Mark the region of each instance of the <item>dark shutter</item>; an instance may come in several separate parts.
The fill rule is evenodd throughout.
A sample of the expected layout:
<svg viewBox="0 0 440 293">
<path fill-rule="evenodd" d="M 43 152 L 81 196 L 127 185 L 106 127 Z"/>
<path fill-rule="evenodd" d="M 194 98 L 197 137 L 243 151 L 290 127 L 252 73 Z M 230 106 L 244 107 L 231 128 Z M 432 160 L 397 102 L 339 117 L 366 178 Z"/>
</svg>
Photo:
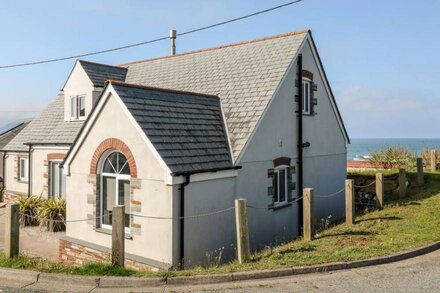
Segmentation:
<svg viewBox="0 0 440 293">
<path fill-rule="evenodd" d="M 287 175 L 288 181 L 288 202 L 292 202 L 294 199 L 293 192 L 296 188 L 296 184 L 297 183 L 293 182 L 294 175 L 296 172 L 296 166 L 290 166 L 289 168 L 288 166 L 288 171 Z"/>
<path fill-rule="evenodd" d="M 272 176 L 272 186 L 269 186 L 268 189 L 268 196 L 272 197 L 271 198 L 271 202 L 268 207 L 271 208 L 275 207 L 274 206 L 274 203 L 277 197 L 277 185 L 278 175 L 277 173 L 273 171 Z M 272 169 L 271 169 L 269 170 L 274 170 Z"/>
<path fill-rule="evenodd" d="M 314 92 L 317 91 L 317 84 L 311 82 L 310 99 L 310 115 L 316 115 L 315 107 L 316 107 L 318 102 L 317 100 L 314 96 Z"/>
<path fill-rule="evenodd" d="M 47 182 L 48 186 L 48 198 L 51 198 L 52 196 L 52 192 L 53 192 L 51 184 L 52 184 L 51 178 L 52 174 L 52 164 L 49 160 L 48 162 L 47 170 L 48 178 Z"/>
</svg>

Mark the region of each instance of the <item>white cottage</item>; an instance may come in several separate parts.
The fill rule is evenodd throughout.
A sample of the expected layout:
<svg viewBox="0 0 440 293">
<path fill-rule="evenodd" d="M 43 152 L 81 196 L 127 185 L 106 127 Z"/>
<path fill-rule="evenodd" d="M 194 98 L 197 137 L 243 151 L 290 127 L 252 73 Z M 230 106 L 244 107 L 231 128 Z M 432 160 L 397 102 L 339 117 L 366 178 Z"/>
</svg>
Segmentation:
<svg viewBox="0 0 440 293">
<path fill-rule="evenodd" d="M 78 262 L 107 259 L 111 243 L 111 209 L 116 204 L 124 204 L 126 208 L 126 258 L 130 265 L 165 269 L 183 263 L 187 266 L 205 264 L 210 257 L 227 261 L 235 257 L 235 231 L 233 207 L 235 198 L 246 198 L 250 207 L 249 212 L 250 241 L 252 250 L 294 239 L 301 234 L 302 201 L 302 187 L 313 187 L 317 195 L 330 194 L 343 189 L 346 176 L 346 146 L 349 140 L 310 32 L 306 30 L 208 49 L 114 66 L 78 61 L 64 88 L 61 107 L 64 118 L 61 124 L 79 122 L 82 127 L 70 143 L 63 162 L 68 221 L 66 235 L 60 242 L 60 258 Z M 344 216 L 344 199 L 342 193 L 330 198 L 321 197 L 314 199 L 316 220 L 331 215 L 334 220 Z M 208 216 L 192 217 L 224 210 Z"/>
</svg>

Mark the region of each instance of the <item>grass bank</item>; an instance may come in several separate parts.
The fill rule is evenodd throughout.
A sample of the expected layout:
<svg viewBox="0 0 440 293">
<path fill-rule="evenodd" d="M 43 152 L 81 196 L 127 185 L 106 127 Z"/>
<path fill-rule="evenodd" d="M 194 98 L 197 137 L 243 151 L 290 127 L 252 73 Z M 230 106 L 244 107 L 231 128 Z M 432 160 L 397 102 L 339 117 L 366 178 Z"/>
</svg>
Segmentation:
<svg viewBox="0 0 440 293">
<path fill-rule="evenodd" d="M 412 186 L 408 189 L 408 197 L 400 200 L 394 200 L 395 196 L 387 193 L 385 197 L 386 205 L 384 210 L 370 212 L 357 217 L 355 226 L 349 227 L 344 224 L 336 225 L 318 233 L 316 239 L 308 244 L 301 241 L 295 241 L 276 247 L 267 249 L 254 255 L 251 262 L 243 265 L 233 262 L 225 265 L 208 268 L 195 268 L 190 270 L 154 273 L 150 272 L 137 272 L 102 264 L 93 264 L 80 267 L 23 256 L 15 259 L 9 260 L 0 255 L 0 266 L 5 267 L 26 269 L 50 272 L 66 273 L 83 275 L 154 276 L 194 275 L 201 274 L 225 273 L 249 270 L 278 268 L 303 265 L 309 265 L 340 261 L 350 261 L 366 259 L 371 257 L 387 255 L 423 246 L 440 240 L 440 173 L 427 173 L 426 178 L 426 184 L 420 188 Z M 366 172 L 364 176 L 371 176 L 375 172 Z M 414 174 L 409 174 L 408 178 L 413 182 Z M 356 177 L 363 174 L 357 173 Z"/>
</svg>

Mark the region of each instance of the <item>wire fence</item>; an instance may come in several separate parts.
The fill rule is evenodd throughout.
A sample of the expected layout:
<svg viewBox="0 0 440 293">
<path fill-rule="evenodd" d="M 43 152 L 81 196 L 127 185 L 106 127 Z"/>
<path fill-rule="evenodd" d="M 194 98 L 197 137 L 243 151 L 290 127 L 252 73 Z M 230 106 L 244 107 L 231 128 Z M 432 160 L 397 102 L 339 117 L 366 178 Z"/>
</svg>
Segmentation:
<svg viewBox="0 0 440 293">
<path fill-rule="evenodd" d="M 168 217 L 147 215 L 135 214 L 128 214 L 131 216 L 138 218 L 150 219 L 165 220 L 179 220 L 201 218 L 224 213 L 235 210 L 235 206 L 234 206 L 216 211 L 193 215 L 181 217 Z M 57 223 L 61 223 L 65 224 L 70 223 L 84 222 L 89 221 L 96 220 L 113 215 L 109 213 L 105 214 L 88 218 L 69 220 L 65 219 L 48 219 L 47 222 Z M 343 188 L 333 193 L 322 195 L 314 195 L 314 197 L 319 198 L 330 198 L 342 194 L 345 190 L 345 186 Z M 247 205 L 248 209 L 263 210 L 268 210 L 271 206 L 263 206 L 265 207 L 251 205 Z M 26 214 L 27 213 L 20 213 L 20 216 L 23 217 L 34 220 L 41 220 L 38 216 Z M 374 181 L 366 185 L 353 185 L 357 188 L 363 189 L 371 186 L 376 183 L 376 179 Z M 304 198 L 302 196 L 291 201 L 287 204 L 292 204 L 298 202 Z M 385 178 L 385 180 L 394 180 L 398 178 L 399 174 L 395 176 L 390 178 Z M 1 216 L 5 215 L 5 212 L 0 215 Z M 359 204 L 363 204 L 365 203 L 357 202 Z"/>
<path fill-rule="evenodd" d="M 182 217 L 167 217 L 153 216 L 134 214 L 128 214 L 134 217 L 150 219 L 169 220 L 177 220 L 190 219 L 206 217 L 213 215 L 224 213 L 233 210 L 235 210 L 235 206 L 227 208 L 220 210 L 201 214 Z M 66 224 L 69 223 L 84 222 L 94 220 L 96 220 L 113 215 L 110 213 L 98 216 L 89 218 L 71 220 L 61 219 L 48 219 L 47 222 L 58 223 L 62 223 Z M 20 213 L 20 216 L 30 219 L 37 220 L 41 219 L 37 216 L 29 215 L 24 213 Z"/>
<path fill-rule="evenodd" d="M 371 186 L 375 184 L 376 182 L 376 180 L 372 181 L 371 183 L 364 185 L 354 185 L 355 188 L 358 188 L 363 189 Z"/>
<path fill-rule="evenodd" d="M 384 180 L 387 181 L 393 181 L 399 178 L 400 174 L 397 174 L 391 177 L 384 177 Z"/>
<path fill-rule="evenodd" d="M 345 191 L 345 187 L 340 190 L 336 192 L 330 194 L 324 195 L 314 195 L 314 197 L 321 198 L 329 198 L 337 195 L 342 194 L 343 191 Z"/>
</svg>

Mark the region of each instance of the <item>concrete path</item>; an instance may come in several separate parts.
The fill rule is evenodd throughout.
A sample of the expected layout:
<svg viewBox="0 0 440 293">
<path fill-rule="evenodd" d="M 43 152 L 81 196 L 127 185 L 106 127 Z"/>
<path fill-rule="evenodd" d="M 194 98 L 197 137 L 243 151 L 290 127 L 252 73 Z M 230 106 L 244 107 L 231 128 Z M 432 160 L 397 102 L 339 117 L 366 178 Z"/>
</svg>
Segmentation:
<svg viewBox="0 0 440 293">
<path fill-rule="evenodd" d="M 37 256 L 48 259 L 58 259 L 58 255 L 59 243 L 58 239 L 66 233 L 60 232 L 55 233 L 44 231 L 45 230 L 38 227 L 25 227 L 20 229 L 20 252 L 30 256 Z M 3 249 L 4 242 L 4 238 L 5 208 L 0 208 L 0 249 Z"/>
<path fill-rule="evenodd" d="M 375 293 L 384 292 L 440 292 L 440 250 L 426 255 L 403 261 L 389 264 L 335 272 L 304 275 L 271 279 L 196 286 L 171 286 L 132 288 L 96 288 L 93 283 L 79 277 L 74 277 L 68 282 L 54 279 L 35 282 L 36 273 L 32 273 L 12 279 L 4 273 L 0 273 L 0 292 L 120 292 L 247 292 L 251 293 L 266 292 L 371 292 Z"/>
</svg>

